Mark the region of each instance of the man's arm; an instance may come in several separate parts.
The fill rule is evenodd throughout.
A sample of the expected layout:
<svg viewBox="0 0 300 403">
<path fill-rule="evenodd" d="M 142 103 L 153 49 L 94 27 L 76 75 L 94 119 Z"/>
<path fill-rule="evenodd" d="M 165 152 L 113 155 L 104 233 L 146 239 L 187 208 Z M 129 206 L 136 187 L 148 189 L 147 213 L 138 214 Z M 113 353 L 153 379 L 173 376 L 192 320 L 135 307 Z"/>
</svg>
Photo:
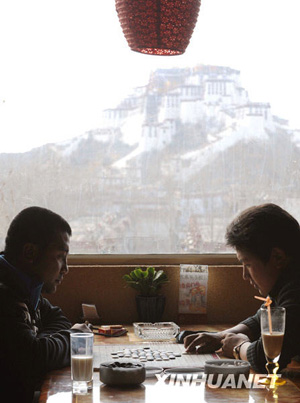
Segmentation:
<svg viewBox="0 0 300 403">
<path fill-rule="evenodd" d="M 281 353 L 279 361 L 280 369 L 281 370 L 286 367 L 294 356 L 300 353 L 298 333 L 297 329 L 300 329 L 299 309 L 297 304 L 290 304 L 282 299 L 279 303 L 286 308 L 286 326 L 284 339 Z M 240 357 L 244 360 L 248 360 L 255 371 L 262 373 L 266 372 L 265 366 L 266 362 L 260 330 L 260 316 L 258 313 L 250 318 L 246 319 L 243 323 L 249 327 L 254 337 L 250 338 L 249 342 L 243 343 L 240 349 Z M 222 348 L 225 355 L 229 357 L 233 357 L 233 348 L 245 340 L 238 335 L 228 334 L 222 341 Z M 298 295 L 291 300 L 297 301 Z"/>
<path fill-rule="evenodd" d="M 40 305 L 41 326 L 37 335 L 38 338 L 49 336 L 51 336 L 55 333 L 61 332 L 63 330 L 69 330 L 69 333 L 80 332 L 91 332 L 91 328 L 84 323 L 77 323 L 72 326 L 70 321 L 66 317 L 62 311 L 59 307 L 52 306 L 49 301 L 45 298 L 41 298 Z"/>
<path fill-rule="evenodd" d="M 45 298 L 41 297 L 39 308 L 40 309 L 41 323 L 39 331 L 37 337 L 41 338 L 63 330 L 69 330 L 71 327 L 71 323 L 65 316 L 60 308 L 52 306 L 49 301 Z"/>
<path fill-rule="evenodd" d="M 1 364 L 9 374 L 24 385 L 35 385 L 47 371 L 70 365 L 70 333 L 81 331 L 74 329 L 70 329 L 70 324 L 59 309 L 54 308 L 47 302 L 42 308 L 42 312 L 46 311 L 47 315 L 43 318 L 43 313 L 41 319 L 46 321 L 45 334 L 42 330 L 37 337 L 30 325 L 26 320 L 24 310 L 8 291 L 0 293 L 0 320 L 2 324 L 0 335 L 0 350 Z M 51 328 L 55 333 L 50 333 Z"/>
<path fill-rule="evenodd" d="M 265 359 L 262 344 L 260 337 L 260 320 L 259 309 L 256 314 L 246 319 L 239 324 L 237 328 L 233 328 L 233 332 L 228 331 L 224 338 L 222 340 L 222 350 L 224 355 L 230 358 L 233 358 L 233 351 L 234 347 L 241 345 L 239 350 L 239 354 L 241 359 L 250 361 L 252 367 L 256 370 L 263 371 L 264 369 Z M 241 329 L 245 327 L 249 330 L 246 332 L 241 332 L 235 331 Z"/>
<path fill-rule="evenodd" d="M 197 353 L 210 353 L 216 351 L 222 347 L 222 341 L 226 335 L 230 333 L 233 334 L 241 334 L 245 335 L 249 340 L 252 337 L 250 328 L 244 324 L 241 323 L 233 327 L 225 330 L 221 332 L 213 333 L 205 333 L 205 332 L 197 334 L 187 336 L 184 340 L 184 345 L 187 351 L 188 352 L 192 352 L 196 350 L 197 347 Z"/>
</svg>

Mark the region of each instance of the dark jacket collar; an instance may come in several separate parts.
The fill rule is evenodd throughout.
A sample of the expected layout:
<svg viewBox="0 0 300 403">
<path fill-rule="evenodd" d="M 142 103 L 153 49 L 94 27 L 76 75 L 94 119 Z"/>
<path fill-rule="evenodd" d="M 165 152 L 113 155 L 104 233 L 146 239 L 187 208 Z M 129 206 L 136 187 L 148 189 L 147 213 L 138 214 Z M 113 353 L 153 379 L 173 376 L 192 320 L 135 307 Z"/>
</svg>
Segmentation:
<svg viewBox="0 0 300 403">
<path fill-rule="evenodd" d="M 293 260 L 282 270 L 275 284 L 269 294 L 270 298 L 276 298 L 281 290 L 282 289 L 282 285 L 286 283 L 287 282 L 295 280 L 295 281 L 299 281 L 300 277 L 300 263 Z"/>
</svg>

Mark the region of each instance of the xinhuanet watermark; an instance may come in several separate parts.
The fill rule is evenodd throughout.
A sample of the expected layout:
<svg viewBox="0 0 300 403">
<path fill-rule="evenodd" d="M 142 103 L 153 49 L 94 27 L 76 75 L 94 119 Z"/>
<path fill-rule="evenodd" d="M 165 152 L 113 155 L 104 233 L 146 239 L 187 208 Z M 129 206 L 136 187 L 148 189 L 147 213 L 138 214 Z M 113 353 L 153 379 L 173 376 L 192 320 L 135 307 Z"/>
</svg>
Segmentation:
<svg viewBox="0 0 300 403">
<path fill-rule="evenodd" d="M 202 387 L 207 386 L 212 389 L 221 388 L 226 388 L 239 389 L 243 388 L 250 389 L 265 389 L 267 385 L 260 383 L 263 380 L 261 379 L 266 378 L 267 374 L 250 374 L 247 376 L 244 374 L 237 375 L 235 374 L 204 374 L 193 373 L 179 374 L 167 374 L 164 373 L 156 375 L 158 381 L 156 385 L 182 386 L 195 387 Z M 277 375 L 279 379 L 282 375 Z"/>
</svg>

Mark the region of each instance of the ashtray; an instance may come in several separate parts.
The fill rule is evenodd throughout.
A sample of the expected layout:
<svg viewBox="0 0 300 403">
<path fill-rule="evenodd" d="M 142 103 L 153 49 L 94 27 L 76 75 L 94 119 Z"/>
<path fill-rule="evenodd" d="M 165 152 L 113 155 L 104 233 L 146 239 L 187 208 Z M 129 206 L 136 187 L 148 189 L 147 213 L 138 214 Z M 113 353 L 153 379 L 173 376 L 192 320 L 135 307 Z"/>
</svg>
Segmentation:
<svg viewBox="0 0 300 403">
<path fill-rule="evenodd" d="M 144 339 L 159 340 L 166 340 L 171 339 L 176 337 L 180 330 L 179 326 L 173 322 L 160 322 L 152 323 L 138 322 L 133 323 L 134 331 L 135 335 L 140 338 Z"/>
</svg>

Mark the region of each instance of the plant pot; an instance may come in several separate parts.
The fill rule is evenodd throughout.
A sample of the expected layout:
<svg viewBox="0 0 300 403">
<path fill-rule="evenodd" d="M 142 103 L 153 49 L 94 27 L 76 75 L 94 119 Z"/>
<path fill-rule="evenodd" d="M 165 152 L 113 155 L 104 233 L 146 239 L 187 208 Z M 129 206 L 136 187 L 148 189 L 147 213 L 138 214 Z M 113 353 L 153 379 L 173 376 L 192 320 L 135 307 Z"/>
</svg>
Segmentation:
<svg viewBox="0 0 300 403">
<path fill-rule="evenodd" d="M 165 296 L 160 295 L 152 297 L 147 297 L 136 295 L 136 301 L 138 316 L 140 322 L 150 322 L 152 323 L 161 321 L 164 310 L 165 304 Z"/>
</svg>

